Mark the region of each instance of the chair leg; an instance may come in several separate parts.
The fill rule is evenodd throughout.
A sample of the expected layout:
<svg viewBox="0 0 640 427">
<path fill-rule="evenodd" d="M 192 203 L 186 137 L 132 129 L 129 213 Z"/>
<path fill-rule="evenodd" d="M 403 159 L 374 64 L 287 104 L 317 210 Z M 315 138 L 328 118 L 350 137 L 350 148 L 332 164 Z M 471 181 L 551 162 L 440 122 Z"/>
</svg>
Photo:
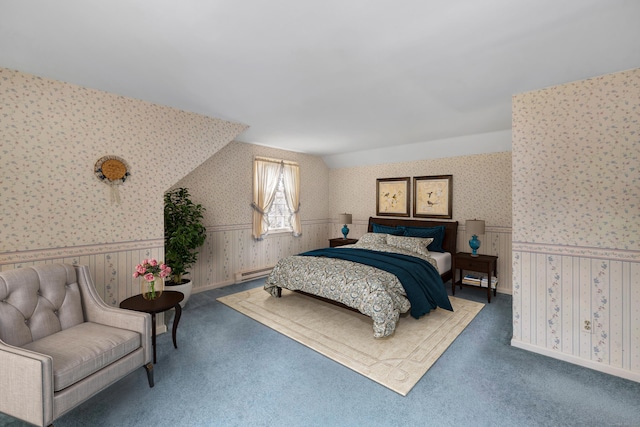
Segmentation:
<svg viewBox="0 0 640 427">
<path fill-rule="evenodd" d="M 152 363 L 151 363 L 149 363 L 145 365 L 145 367 L 147 374 L 149 384 L 150 388 L 153 388 L 154 386 L 153 365 Z"/>
</svg>

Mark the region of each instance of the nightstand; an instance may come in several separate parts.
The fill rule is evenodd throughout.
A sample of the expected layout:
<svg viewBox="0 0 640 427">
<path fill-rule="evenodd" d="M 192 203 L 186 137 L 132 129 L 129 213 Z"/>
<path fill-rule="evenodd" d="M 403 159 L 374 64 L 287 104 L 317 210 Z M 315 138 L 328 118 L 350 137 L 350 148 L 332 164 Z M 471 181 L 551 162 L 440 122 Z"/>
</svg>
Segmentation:
<svg viewBox="0 0 640 427">
<path fill-rule="evenodd" d="M 329 239 L 330 245 L 330 247 L 336 247 L 346 245 L 355 244 L 358 240 L 359 239 L 355 239 L 347 238 L 348 239 L 342 238 L 332 238 L 334 239 Z"/>
<path fill-rule="evenodd" d="M 487 275 L 487 293 L 488 303 L 491 302 L 492 275 L 497 277 L 497 256 L 483 255 L 479 255 L 476 257 L 472 257 L 470 253 L 459 252 L 454 255 L 452 262 L 452 271 L 453 275 L 452 282 L 452 295 L 455 295 L 455 289 L 456 285 L 473 287 L 479 287 L 481 286 L 461 283 L 464 276 L 464 270 L 468 270 L 483 273 Z M 460 271 L 460 280 L 456 281 L 456 275 L 458 268 Z M 495 288 L 493 289 L 495 297 L 497 290 L 497 283 Z"/>
</svg>

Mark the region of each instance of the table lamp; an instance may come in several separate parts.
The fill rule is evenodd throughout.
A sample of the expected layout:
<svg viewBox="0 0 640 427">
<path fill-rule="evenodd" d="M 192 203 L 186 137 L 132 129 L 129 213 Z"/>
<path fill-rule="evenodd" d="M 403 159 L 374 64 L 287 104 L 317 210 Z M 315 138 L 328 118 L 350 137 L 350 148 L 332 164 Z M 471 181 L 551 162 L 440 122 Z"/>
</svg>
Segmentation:
<svg viewBox="0 0 640 427">
<path fill-rule="evenodd" d="M 469 245 L 472 250 L 471 257 L 478 257 L 477 251 L 480 247 L 481 243 L 477 236 L 485 233 L 485 220 L 479 220 L 475 219 L 473 220 L 466 220 L 465 224 L 466 232 L 472 234 L 472 237 L 469 241 Z"/>
<path fill-rule="evenodd" d="M 347 224 L 352 224 L 352 214 L 343 213 L 345 214 L 339 214 L 339 222 L 344 224 L 344 225 L 341 231 L 344 237 L 344 239 L 346 239 L 349 232 L 349 227 L 348 229 Z"/>
</svg>

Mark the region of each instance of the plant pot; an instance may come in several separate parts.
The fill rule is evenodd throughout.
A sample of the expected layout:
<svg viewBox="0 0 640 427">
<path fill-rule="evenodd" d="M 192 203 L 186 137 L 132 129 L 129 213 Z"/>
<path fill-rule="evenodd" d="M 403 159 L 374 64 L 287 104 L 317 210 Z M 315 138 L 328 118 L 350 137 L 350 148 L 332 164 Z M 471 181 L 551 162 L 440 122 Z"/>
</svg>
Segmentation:
<svg viewBox="0 0 640 427">
<path fill-rule="evenodd" d="M 184 299 L 180 303 L 180 307 L 184 308 L 192 292 L 192 280 L 183 279 L 181 284 L 177 284 L 171 281 L 165 281 L 165 290 L 177 291 L 183 293 Z"/>
</svg>

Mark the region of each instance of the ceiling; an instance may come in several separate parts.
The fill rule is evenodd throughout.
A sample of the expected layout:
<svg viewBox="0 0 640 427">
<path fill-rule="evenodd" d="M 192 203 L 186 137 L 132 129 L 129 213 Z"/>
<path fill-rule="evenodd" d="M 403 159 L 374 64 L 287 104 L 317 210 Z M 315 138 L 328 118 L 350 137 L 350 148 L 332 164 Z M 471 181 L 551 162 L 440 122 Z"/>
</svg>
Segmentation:
<svg viewBox="0 0 640 427">
<path fill-rule="evenodd" d="M 250 125 L 237 140 L 323 156 L 413 144 L 506 130 L 511 128 L 511 98 L 513 94 L 628 69 L 640 67 L 640 1 L 634 0 L 169 0 L 1 0 L 0 5 L 0 66 Z"/>
</svg>

